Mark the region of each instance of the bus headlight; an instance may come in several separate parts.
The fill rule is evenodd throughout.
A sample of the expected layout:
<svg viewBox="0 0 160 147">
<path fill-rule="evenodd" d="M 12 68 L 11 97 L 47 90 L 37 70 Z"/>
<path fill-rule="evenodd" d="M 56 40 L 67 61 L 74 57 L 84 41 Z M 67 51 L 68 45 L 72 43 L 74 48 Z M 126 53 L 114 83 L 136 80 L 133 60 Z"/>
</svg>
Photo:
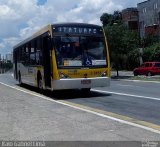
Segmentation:
<svg viewBox="0 0 160 147">
<path fill-rule="evenodd" d="M 63 79 L 68 78 L 69 78 L 69 76 L 64 74 L 65 73 L 60 72 L 59 75 L 59 77 Z"/>
<path fill-rule="evenodd" d="M 101 75 L 102 77 L 106 77 L 107 75 L 107 70 L 105 73 L 104 71 Z"/>
</svg>

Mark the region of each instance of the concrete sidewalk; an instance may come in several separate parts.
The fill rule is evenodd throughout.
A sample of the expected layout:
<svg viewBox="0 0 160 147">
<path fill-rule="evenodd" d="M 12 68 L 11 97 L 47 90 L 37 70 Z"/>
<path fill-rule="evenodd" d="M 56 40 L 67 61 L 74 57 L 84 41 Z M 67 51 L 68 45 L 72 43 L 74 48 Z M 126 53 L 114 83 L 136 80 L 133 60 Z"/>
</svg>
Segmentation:
<svg viewBox="0 0 160 147">
<path fill-rule="evenodd" d="M 119 77 L 117 77 L 117 71 L 111 71 L 111 78 L 129 78 L 134 76 L 133 73 L 133 71 L 119 71 Z"/>
<path fill-rule="evenodd" d="M 135 76 L 133 75 L 133 71 L 119 71 L 119 75 L 117 78 L 117 72 L 116 71 L 112 71 L 111 74 L 111 79 L 119 80 L 136 81 L 149 82 L 160 83 L 160 75 L 150 76 L 141 75 L 139 76 Z"/>
</svg>

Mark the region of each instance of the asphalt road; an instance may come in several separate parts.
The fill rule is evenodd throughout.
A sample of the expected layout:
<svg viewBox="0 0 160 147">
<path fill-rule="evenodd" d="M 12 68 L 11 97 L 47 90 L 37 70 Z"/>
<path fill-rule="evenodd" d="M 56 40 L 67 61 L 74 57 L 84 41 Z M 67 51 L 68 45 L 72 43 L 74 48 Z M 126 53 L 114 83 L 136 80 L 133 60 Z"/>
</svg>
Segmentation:
<svg viewBox="0 0 160 147">
<path fill-rule="evenodd" d="M 90 95 L 89 95 L 84 98 L 74 98 L 73 100 L 71 95 L 66 101 L 68 101 L 91 107 L 102 110 L 107 111 L 126 116 L 137 119 L 143 121 L 145 121 L 159 125 L 160 125 L 160 82 L 159 84 L 155 83 L 137 82 L 128 81 L 112 80 L 110 88 L 103 88 L 93 89 Z"/>
<path fill-rule="evenodd" d="M 81 93 L 81 90 L 52 92 L 47 91 L 42 94 L 39 93 L 37 89 L 26 85 L 22 87 L 18 86 L 17 83 L 10 74 L 0 75 L 0 140 L 6 139 L 13 140 L 75 140 L 87 140 L 92 141 L 90 140 L 129 141 L 138 141 L 149 140 L 160 141 L 160 83 L 137 82 L 113 80 L 112 79 L 110 88 L 100 88 L 94 89 L 88 94 Z"/>
</svg>

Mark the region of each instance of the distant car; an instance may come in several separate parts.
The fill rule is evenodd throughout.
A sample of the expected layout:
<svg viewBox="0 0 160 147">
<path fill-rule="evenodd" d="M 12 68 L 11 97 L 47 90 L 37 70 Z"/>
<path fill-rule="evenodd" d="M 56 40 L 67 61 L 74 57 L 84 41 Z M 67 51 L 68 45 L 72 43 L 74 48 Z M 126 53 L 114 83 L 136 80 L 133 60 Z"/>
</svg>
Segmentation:
<svg viewBox="0 0 160 147">
<path fill-rule="evenodd" d="M 142 75 L 151 76 L 156 75 L 160 75 L 160 62 L 145 62 L 145 63 L 140 66 L 141 67 L 135 68 L 133 72 L 134 76 Z"/>
</svg>

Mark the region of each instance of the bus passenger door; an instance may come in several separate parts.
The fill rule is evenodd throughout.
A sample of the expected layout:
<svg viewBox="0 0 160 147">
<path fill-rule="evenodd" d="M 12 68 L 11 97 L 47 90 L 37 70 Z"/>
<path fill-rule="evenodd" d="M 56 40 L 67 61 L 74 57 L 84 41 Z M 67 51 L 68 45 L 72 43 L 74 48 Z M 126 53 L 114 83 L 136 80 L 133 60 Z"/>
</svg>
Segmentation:
<svg viewBox="0 0 160 147">
<path fill-rule="evenodd" d="M 51 49 L 51 39 L 49 35 L 45 36 L 43 38 L 43 60 L 44 72 L 45 86 L 50 88 L 51 86 L 51 55 L 50 57 Z"/>
</svg>

